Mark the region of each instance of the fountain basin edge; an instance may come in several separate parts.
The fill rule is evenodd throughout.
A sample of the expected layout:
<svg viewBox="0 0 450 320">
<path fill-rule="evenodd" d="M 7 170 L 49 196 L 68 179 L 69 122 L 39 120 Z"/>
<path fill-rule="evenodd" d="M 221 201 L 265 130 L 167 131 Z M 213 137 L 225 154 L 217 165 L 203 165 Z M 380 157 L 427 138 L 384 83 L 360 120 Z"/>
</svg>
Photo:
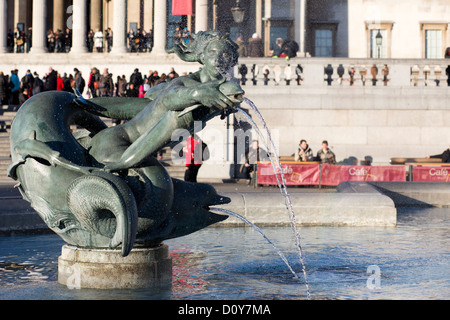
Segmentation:
<svg viewBox="0 0 450 320">
<path fill-rule="evenodd" d="M 397 220 L 397 212 L 394 202 L 388 197 L 379 192 L 361 193 L 291 193 L 290 196 L 295 214 L 297 225 L 306 226 L 396 226 Z M 247 193 L 224 193 L 223 195 L 231 198 L 231 203 L 221 206 L 222 208 L 233 211 L 243 216 L 254 224 L 272 226 L 282 226 L 289 225 L 290 221 L 284 200 L 281 195 L 276 193 L 249 192 Z M 235 218 L 231 217 L 215 225 L 224 227 L 243 226 L 242 222 Z"/>
</svg>

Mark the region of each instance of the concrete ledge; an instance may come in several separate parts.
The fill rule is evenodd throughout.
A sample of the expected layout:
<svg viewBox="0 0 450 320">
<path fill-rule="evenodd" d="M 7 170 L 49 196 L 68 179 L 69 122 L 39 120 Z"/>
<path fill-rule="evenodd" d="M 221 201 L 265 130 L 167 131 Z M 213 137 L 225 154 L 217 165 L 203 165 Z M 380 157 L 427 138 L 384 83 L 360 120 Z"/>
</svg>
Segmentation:
<svg viewBox="0 0 450 320">
<path fill-rule="evenodd" d="M 52 232 L 44 222 L 35 211 L 19 211 L 21 212 L 1 213 L 0 216 L 0 236 L 3 235 L 30 233 Z"/>
<path fill-rule="evenodd" d="M 300 193 L 290 194 L 297 225 L 304 226 L 396 226 L 397 212 L 394 203 L 390 198 L 371 188 L 371 192 L 363 193 Z M 289 214 L 283 198 L 280 194 L 251 192 L 253 193 L 232 193 L 222 194 L 232 199 L 231 203 L 221 207 L 240 214 L 253 223 L 259 225 L 286 225 L 290 224 Z M 236 218 L 232 217 L 220 223 L 220 226 L 243 226 L 243 222 Z"/>
<path fill-rule="evenodd" d="M 369 182 L 372 186 L 376 187 L 379 191 L 388 196 L 393 200 L 396 206 L 423 206 L 428 207 L 432 206 L 439 207 L 450 207 L 450 183 L 428 182 Z"/>
<path fill-rule="evenodd" d="M 21 196 L 17 196 L 13 196 L 3 197 L 0 201 L 0 235 L 7 235 L 19 233 L 27 233 L 47 230 L 51 231 L 44 222 L 27 201 L 23 200 Z"/>
</svg>

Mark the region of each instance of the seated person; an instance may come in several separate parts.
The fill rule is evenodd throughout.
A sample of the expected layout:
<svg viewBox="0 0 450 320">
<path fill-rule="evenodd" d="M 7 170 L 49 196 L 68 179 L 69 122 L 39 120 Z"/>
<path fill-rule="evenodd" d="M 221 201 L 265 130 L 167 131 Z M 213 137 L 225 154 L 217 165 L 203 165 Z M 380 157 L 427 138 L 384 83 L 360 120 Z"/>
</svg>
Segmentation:
<svg viewBox="0 0 450 320">
<path fill-rule="evenodd" d="M 312 149 L 309 146 L 306 141 L 307 140 L 302 139 L 299 144 L 299 146 L 297 151 L 295 154 L 295 161 L 300 161 L 305 162 L 310 161 L 314 161 L 314 157 Z"/>
<path fill-rule="evenodd" d="M 257 140 L 253 140 L 252 143 L 251 147 L 249 151 L 246 155 L 246 162 L 243 169 L 243 172 L 247 180 L 247 184 L 251 182 L 251 173 L 255 171 L 256 169 L 256 165 L 258 161 L 270 161 L 268 153 L 264 149 L 260 148 L 259 147 L 259 143 Z"/>
<path fill-rule="evenodd" d="M 322 149 L 318 151 L 317 156 L 317 160 L 324 164 L 336 164 L 335 154 L 328 148 L 328 143 L 325 139 L 322 143 Z"/>
<path fill-rule="evenodd" d="M 432 158 L 438 158 L 442 160 L 442 163 L 450 163 L 450 147 L 443 152 L 443 153 L 436 155 L 427 155 L 426 157 L 427 159 Z"/>
</svg>

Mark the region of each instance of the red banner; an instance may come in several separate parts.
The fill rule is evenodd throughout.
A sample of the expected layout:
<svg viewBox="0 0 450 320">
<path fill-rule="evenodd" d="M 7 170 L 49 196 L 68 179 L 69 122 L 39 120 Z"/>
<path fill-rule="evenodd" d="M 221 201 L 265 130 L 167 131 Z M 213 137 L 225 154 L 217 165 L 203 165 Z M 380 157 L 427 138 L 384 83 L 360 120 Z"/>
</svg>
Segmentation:
<svg viewBox="0 0 450 320">
<path fill-rule="evenodd" d="M 450 167 L 441 167 L 421 166 L 413 166 L 413 181 L 432 182 L 450 182 Z"/>
<path fill-rule="evenodd" d="M 312 164 L 282 163 L 281 164 L 285 179 L 287 185 L 319 185 L 336 186 L 345 181 L 406 181 L 406 173 L 405 166 L 350 166 L 344 165 Z M 258 163 L 258 184 L 277 185 L 277 180 L 271 163 Z M 281 183 L 280 175 L 279 179 Z"/>
<path fill-rule="evenodd" d="M 319 182 L 319 164 L 304 165 L 300 164 L 282 164 L 281 165 L 285 179 L 286 185 L 317 185 Z M 258 173 L 258 184 L 277 185 L 277 179 L 275 174 L 271 163 L 258 163 L 257 167 Z M 281 177 L 282 176 L 278 175 L 280 182 L 282 181 Z"/>
<path fill-rule="evenodd" d="M 341 182 L 350 181 L 406 181 L 406 173 L 405 166 L 359 166 L 337 165 L 333 165 L 323 164 L 321 170 L 321 185 L 338 186 Z"/>
<path fill-rule="evenodd" d="M 193 11 L 192 0 L 172 0 L 172 15 L 192 15 Z"/>
</svg>

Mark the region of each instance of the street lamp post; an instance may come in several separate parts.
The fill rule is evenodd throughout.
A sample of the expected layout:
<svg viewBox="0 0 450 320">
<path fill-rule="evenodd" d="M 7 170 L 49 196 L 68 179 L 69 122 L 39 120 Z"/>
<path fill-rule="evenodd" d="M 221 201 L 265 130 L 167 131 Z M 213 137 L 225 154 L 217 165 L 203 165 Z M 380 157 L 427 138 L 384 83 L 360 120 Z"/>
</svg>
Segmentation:
<svg viewBox="0 0 450 320">
<path fill-rule="evenodd" d="M 240 0 L 236 0 L 236 1 L 235 5 L 231 8 L 231 10 L 233 17 L 234 21 L 239 24 L 243 22 L 245 13 L 245 9 L 240 6 Z"/>
<path fill-rule="evenodd" d="M 375 38 L 376 38 L 376 42 L 378 53 L 378 58 L 381 58 L 381 49 L 383 38 L 381 34 L 380 29 L 379 29 L 377 34 Z"/>
</svg>

